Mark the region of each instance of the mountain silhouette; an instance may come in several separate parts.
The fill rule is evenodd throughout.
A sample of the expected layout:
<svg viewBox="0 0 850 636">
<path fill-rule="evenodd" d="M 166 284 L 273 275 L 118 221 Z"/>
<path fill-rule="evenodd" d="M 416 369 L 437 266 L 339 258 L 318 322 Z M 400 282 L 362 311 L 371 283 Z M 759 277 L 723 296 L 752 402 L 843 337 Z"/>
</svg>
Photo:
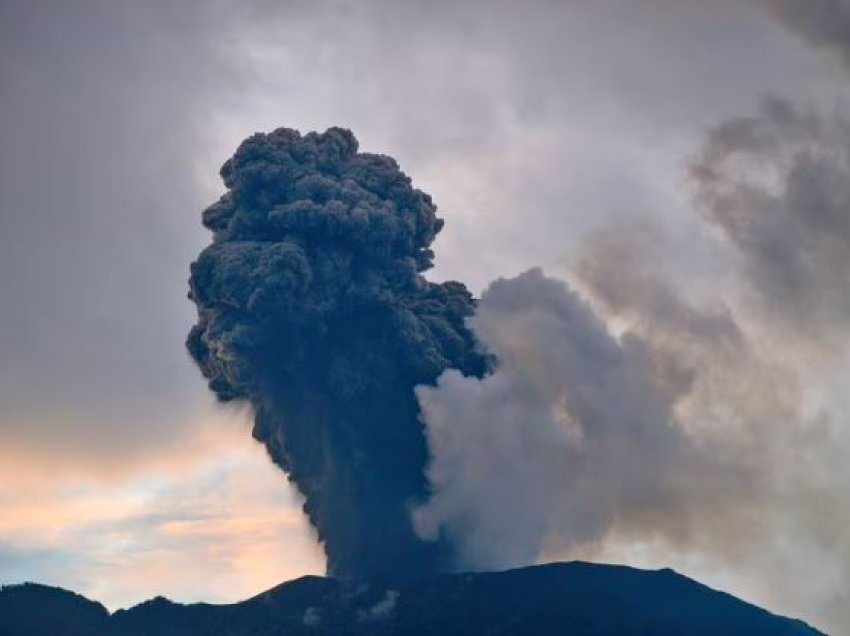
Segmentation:
<svg viewBox="0 0 850 636">
<path fill-rule="evenodd" d="M 800 621 L 781 617 L 668 570 L 649 571 L 619 566 L 572 562 L 534 566 L 496 573 L 447 574 L 393 584 L 361 583 L 311 576 L 287 582 L 243 602 L 227 605 L 197 604 L 183 605 L 158 597 L 131 608 L 109 614 L 102 605 L 65 590 L 31 583 L 4 587 L 0 592 L 0 635 L 7 636 L 300 636 L 304 635 L 437 636 L 501 635 L 638 636 L 686 635 L 691 636 L 814 636 L 822 633 Z"/>
</svg>

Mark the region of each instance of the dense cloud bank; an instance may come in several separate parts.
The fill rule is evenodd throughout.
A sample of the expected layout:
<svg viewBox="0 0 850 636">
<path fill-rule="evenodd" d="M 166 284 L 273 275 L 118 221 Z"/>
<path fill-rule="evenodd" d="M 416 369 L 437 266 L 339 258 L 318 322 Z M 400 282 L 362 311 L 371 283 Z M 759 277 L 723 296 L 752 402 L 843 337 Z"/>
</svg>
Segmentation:
<svg viewBox="0 0 850 636">
<path fill-rule="evenodd" d="M 442 224 L 429 197 L 414 187 L 390 157 L 359 153 L 354 135 L 336 127 L 321 134 L 282 129 L 248 138 L 220 171 L 229 192 L 204 212 L 203 219 L 215 238 L 192 266 L 191 297 L 198 306 L 199 318 L 188 339 L 189 350 L 220 400 L 248 400 L 257 412 L 254 433 L 305 498 L 304 508 L 325 547 L 329 574 L 348 576 L 409 576 L 445 568 L 453 559 L 449 544 L 422 542 L 412 530 L 408 509 L 427 494 L 424 472 L 427 452 L 413 387 L 433 382 L 448 367 L 473 376 L 482 374 L 486 365 L 463 322 L 473 311 L 472 297 L 460 283 L 433 284 L 420 275 L 433 263 L 430 246 Z"/>
</svg>

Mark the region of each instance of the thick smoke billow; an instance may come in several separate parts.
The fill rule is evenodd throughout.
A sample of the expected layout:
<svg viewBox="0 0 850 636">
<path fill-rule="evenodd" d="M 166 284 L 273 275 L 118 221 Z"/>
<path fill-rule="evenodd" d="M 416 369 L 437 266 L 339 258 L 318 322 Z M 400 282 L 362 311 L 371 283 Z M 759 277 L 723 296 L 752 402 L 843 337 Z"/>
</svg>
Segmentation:
<svg viewBox="0 0 850 636">
<path fill-rule="evenodd" d="M 427 472 L 436 492 L 427 504 L 413 512 L 418 532 L 425 538 L 447 537 L 456 542 L 470 567 L 502 568 L 535 562 L 551 542 L 566 550 L 600 541 L 617 525 L 643 526 L 650 532 L 667 530 L 678 535 L 699 534 L 689 510 L 697 507 L 708 517 L 719 512 L 746 489 L 736 466 L 725 464 L 707 449 L 694 444 L 678 423 L 673 405 L 691 388 L 691 372 L 658 355 L 644 338 L 628 333 L 616 338 L 588 305 L 562 282 L 544 276 L 540 270 L 532 270 L 514 279 L 495 281 L 483 295 L 470 327 L 500 362 L 493 374 L 481 380 L 446 371 L 436 386 L 417 389 L 434 458 Z"/>
<path fill-rule="evenodd" d="M 417 190 L 390 157 L 359 153 L 356 138 L 347 130 L 333 128 L 321 134 L 282 129 L 248 138 L 220 171 L 228 192 L 202 214 L 204 223 L 213 233 L 213 241 L 192 265 L 190 298 L 197 304 L 199 317 L 186 345 L 219 399 L 248 401 L 256 411 L 254 433 L 305 498 L 304 509 L 325 548 L 329 574 L 366 577 L 415 575 L 440 569 L 454 559 L 448 542 L 423 542 L 413 531 L 408 510 L 427 495 L 425 439 L 413 387 L 432 384 L 446 368 L 467 375 L 482 375 L 486 365 L 463 322 L 473 312 L 473 300 L 464 286 L 453 282 L 433 284 L 421 276 L 432 264 L 431 244 L 442 225 L 429 196 Z"/>
<path fill-rule="evenodd" d="M 801 110 L 785 100 L 769 99 L 757 114 L 729 121 L 713 129 L 691 171 L 696 183 L 699 207 L 705 218 L 720 228 L 741 256 L 748 279 L 771 317 L 791 324 L 797 330 L 827 334 L 850 321 L 850 140 L 850 124 L 838 117 L 825 117 Z"/>
<path fill-rule="evenodd" d="M 427 470 L 434 494 L 413 513 L 416 530 L 425 539 L 449 538 L 470 568 L 497 569 L 563 557 L 630 560 L 643 553 L 656 555 L 651 563 L 684 567 L 710 562 L 711 572 L 765 572 L 763 594 L 806 612 L 817 606 L 823 615 L 847 616 L 841 607 L 850 577 L 841 555 L 848 555 L 850 527 L 839 511 L 847 510 L 847 491 L 837 473 L 842 453 L 821 415 L 806 412 L 807 397 L 794 370 L 785 367 L 769 333 L 755 333 L 725 305 L 701 306 L 686 297 L 652 256 L 665 245 L 654 229 L 629 224 L 586 237 L 571 275 L 594 302 L 591 306 L 565 283 L 533 270 L 513 279 L 496 281 L 482 296 L 469 327 L 499 362 L 489 376 L 475 379 L 447 370 L 435 386 L 417 389 L 433 458 Z M 824 581 L 807 581 L 813 569 L 824 574 Z"/>
</svg>

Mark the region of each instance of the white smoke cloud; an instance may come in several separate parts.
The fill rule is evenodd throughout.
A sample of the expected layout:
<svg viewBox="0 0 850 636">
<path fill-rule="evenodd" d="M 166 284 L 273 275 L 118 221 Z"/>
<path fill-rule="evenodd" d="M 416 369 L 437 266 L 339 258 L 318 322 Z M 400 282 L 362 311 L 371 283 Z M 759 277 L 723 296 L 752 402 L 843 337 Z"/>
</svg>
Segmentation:
<svg viewBox="0 0 850 636">
<path fill-rule="evenodd" d="M 655 565 L 711 563 L 711 570 L 685 570 L 715 584 L 746 579 L 747 573 L 762 572 L 762 579 L 748 588 L 753 600 L 838 623 L 845 619 L 850 577 L 842 556 L 850 554 L 850 525 L 838 514 L 850 501 L 838 468 L 842 452 L 822 410 L 813 406 L 798 373 L 772 345 L 771 331 L 741 324 L 729 306 L 700 307 L 685 298 L 648 254 L 665 243 L 652 228 L 615 227 L 588 238 L 572 274 L 593 301 L 592 307 L 565 284 L 534 269 L 514 279 L 497 281 L 487 290 L 470 324 L 479 339 L 501 361 L 493 375 L 480 380 L 448 371 L 436 386 L 417 389 L 433 459 L 428 474 L 434 492 L 430 500 L 413 512 L 415 529 L 426 539 L 443 535 L 459 545 L 465 561 L 457 567 L 501 569 L 553 558 L 623 558 L 648 545 L 664 556 Z M 811 571 L 823 572 L 823 582 L 811 583 Z"/>
<path fill-rule="evenodd" d="M 534 269 L 514 279 L 494 282 L 485 294 L 471 325 L 480 339 L 501 361 L 496 371 L 485 379 L 466 378 L 451 370 L 442 376 L 436 388 L 418 388 L 433 459 L 428 475 L 436 493 L 413 514 L 418 533 L 434 540 L 441 532 L 460 545 L 468 567 L 501 568 L 534 562 L 549 541 L 568 548 L 599 542 L 617 524 L 656 526 L 653 519 L 669 518 L 662 526 L 678 536 L 699 531 L 692 523 L 697 507 L 704 516 L 730 503 L 728 492 L 738 492 L 742 468 L 729 464 L 690 438 L 677 420 L 673 406 L 692 384 L 691 374 L 654 352 L 647 341 L 629 332 L 617 338 L 580 298 L 564 284 Z"/>
</svg>

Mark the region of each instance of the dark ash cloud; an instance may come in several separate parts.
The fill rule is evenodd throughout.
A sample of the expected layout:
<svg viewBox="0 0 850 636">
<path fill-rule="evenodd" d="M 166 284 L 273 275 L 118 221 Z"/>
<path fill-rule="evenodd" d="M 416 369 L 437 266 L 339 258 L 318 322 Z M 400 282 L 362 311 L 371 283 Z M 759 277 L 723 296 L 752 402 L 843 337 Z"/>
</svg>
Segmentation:
<svg viewBox="0 0 850 636">
<path fill-rule="evenodd" d="M 486 366 L 463 322 L 474 310 L 471 295 L 460 283 L 431 284 L 420 274 L 432 265 L 431 243 L 443 225 L 430 198 L 414 187 L 390 157 L 358 153 L 357 141 L 349 131 L 334 127 L 321 134 L 282 129 L 248 138 L 220 171 L 229 192 L 203 213 L 204 223 L 215 236 L 192 267 L 190 296 L 198 306 L 199 318 L 188 339 L 189 350 L 220 400 L 248 400 L 257 412 L 254 433 L 306 499 L 304 508 L 326 550 L 329 572 L 334 575 L 384 577 L 419 574 L 445 568 L 453 560 L 449 544 L 422 542 L 412 530 L 407 510 L 428 493 L 424 472 L 427 452 L 413 386 L 432 383 L 447 368 L 479 376 Z"/>
</svg>

